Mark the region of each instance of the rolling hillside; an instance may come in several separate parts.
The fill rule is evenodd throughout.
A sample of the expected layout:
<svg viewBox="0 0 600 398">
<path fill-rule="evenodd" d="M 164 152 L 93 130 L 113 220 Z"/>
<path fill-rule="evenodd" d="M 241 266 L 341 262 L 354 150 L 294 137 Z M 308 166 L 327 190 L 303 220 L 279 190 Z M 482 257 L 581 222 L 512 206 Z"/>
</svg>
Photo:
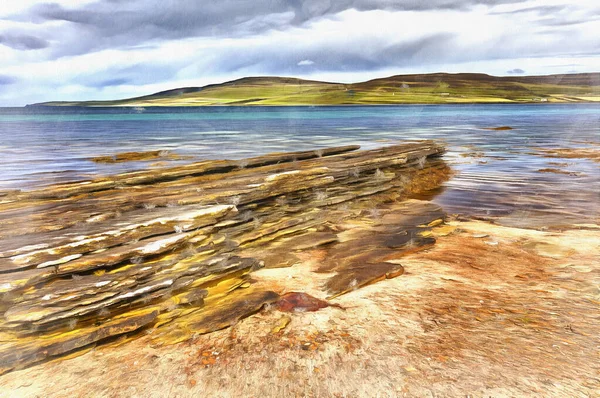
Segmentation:
<svg viewBox="0 0 600 398">
<path fill-rule="evenodd" d="M 600 73 L 510 77 L 497 77 L 484 74 L 462 73 L 456 74 L 436 73 L 424 74 L 400 75 L 351 84 L 334 83 L 279 77 L 248 77 L 224 83 L 198 87 L 177 88 L 141 97 L 109 101 L 49 102 L 33 104 L 37 106 L 124 106 L 137 107 L 160 106 L 267 105 L 341 105 L 364 104 L 418 104 L 475 103 L 600 102 Z"/>
</svg>

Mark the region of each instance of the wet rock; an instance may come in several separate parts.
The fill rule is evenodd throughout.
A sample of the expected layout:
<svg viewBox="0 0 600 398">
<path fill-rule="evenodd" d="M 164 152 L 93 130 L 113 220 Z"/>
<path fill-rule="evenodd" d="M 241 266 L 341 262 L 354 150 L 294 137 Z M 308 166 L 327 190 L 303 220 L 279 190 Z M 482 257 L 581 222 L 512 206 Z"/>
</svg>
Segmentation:
<svg viewBox="0 0 600 398">
<path fill-rule="evenodd" d="M 189 327 L 194 331 L 198 333 L 206 333 L 228 327 L 233 325 L 241 319 L 259 311 L 266 304 L 270 304 L 276 301 L 279 296 L 275 293 L 271 291 L 244 291 L 244 293 L 233 297 L 232 299 L 223 300 L 210 306 L 206 306 L 199 312 L 189 319 Z"/>
<path fill-rule="evenodd" d="M 548 173 L 561 174 L 573 176 L 578 176 L 582 174 L 580 173 L 572 172 L 555 168 L 546 168 L 542 169 L 538 169 L 538 172 L 543 173 Z"/>
<path fill-rule="evenodd" d="M 133 161 L 146 161 L 158 159 L 177 160 L 185 159 L 185 157 L 175 154 L 165 150 L 153 150 L 155 151 L 135 152 L 123 152 L 108 156 L 100 156 L 91 158 L 90 160 L 97 163 L 119 163 Z"/>
<path fill-rule="evenodd" d="M 249 159 L 206 161 L 180 166 L 120 174 L 87 181 L 53 185 L 41 190 L 4 195 L 0 207 L 0 372 L 29 365 L 53 356 L 69 355 L 92 344 L 101 344 L 112 337 L 127 334 L 127 339 L 135 338 L 141 330 L 152 330 L 153 344 L 172 344 L 231 325 L 273 302 L 282 310 L 315 310 L 331 304 L 302 293 L 287 294 L 280 299 L 276 291 L 286 291 L 281 287 L 257 289 L 248 274 L 260 268 L 297 265 L 304 254 L 319 250 L 326 253 L 318 271 L 334 273 L 323 288 L 326 295 L 335 296 L 376 281 L 401 275 L 404 268 L 395 262 L 409 252 L 425 249 L 435 241 L 430 230 L 444 222 L 444 211 L 429 202 L 412 199 L 439 187 L 451 173 L 440 157 L 445 149 L 431 140 L 364 151 L 355 146 L 261 156 Z"/>
<path fill-rule="evenodd" d="M 331 299 L 341 295 L 385 279 L 389 279 L 403 274 L 404 269 L 401 265 L 387 262 L 375 263 L 366 263 L 352 262 L 334 277 L 328 280 L 325 287 L 329 294 L 328 298 Z"/>
<path fill-rule="evenodd" d="M 91 326 L 79 329 L 77 333 L 65 333 L 41 340 L 36 337 L 28 338 L 21 338 L 16 348 L 14 344 L 2 342 L 0 346 L 0 373 L 44 360 L 53 356 L 69 353 L 77 349 L 110 337 L 132 332 L 154 321 L 159 312 L 154 307 L 130 313 L 125 313 L 98 326 Z"/>
<path fill-rule="evenodd" d="M 577 159 L 588 159 L 596 162 L 600 162 L 600 149 L 593 147 L 588 147 L 586 148 L 536 148 L 536 151 L 545 157 L 554 158 Z"/>
</svg>

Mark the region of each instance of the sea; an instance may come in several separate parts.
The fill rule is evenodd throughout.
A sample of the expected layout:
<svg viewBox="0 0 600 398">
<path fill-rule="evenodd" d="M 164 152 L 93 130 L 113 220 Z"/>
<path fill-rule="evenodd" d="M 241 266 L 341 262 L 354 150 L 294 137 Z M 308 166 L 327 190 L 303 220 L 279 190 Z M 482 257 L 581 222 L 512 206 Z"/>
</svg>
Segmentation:
<svg viewBox="0 0 600 398">
<path fill-rule="evenodd" d="M 297 151 L 352 144 L 368 149 L 410 141 L 430 139 L 445 143 L 448 149 L 445 159 L 455 172 L 453 177 L 429 198 L 439 203 L 449 212 L 483 217 L 492 216 L 515 220 L 539 215 L 570 219 L 583 223 L 598 220 L 600 203 L 600 163 L 586 158 L 549 158 L 543 150 L 561 148 L 586 148 L 600 152 L 600 104 L 501 104 L 357 106 L 213 107 L 100 108 L 48 107 L 0 108 L 0 191 L 38 189 L 50 184 L 89 179 L 120 172 L 166 166 L 164 162 L 150 161 L 109 164 L 95 163 L 91 158 L 102 155 L 114 155 L 121 152 L 160 150 L 183 156 L 183 160 L 167 161 L 167 166 L 209 159 L 240 159 L 273 152 Z M 501 126 L 510 126 L 512 130 L 492 130 Z"/>
</svg>

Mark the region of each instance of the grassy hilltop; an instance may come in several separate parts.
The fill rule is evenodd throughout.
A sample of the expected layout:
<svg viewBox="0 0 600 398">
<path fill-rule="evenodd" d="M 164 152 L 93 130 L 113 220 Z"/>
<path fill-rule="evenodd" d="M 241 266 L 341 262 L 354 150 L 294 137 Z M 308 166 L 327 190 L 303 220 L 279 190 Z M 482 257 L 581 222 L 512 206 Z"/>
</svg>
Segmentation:
<svg viewBox="0 0 600 398">
<path fill-rule="evenodd" d="M 135 107 L 158 106 L 256 105 L 336 105 L 369 104 L 432 104 L 455 103 L 524 103 L 547 102 L 600 102 L 600 73 L 512 77 L 497 77 L 484 74 L 462 73 L 457 74 L 435 73 L 423 74 L 401 75 L 350 84 L 334 83 L 277 77 L 248 77 L 224 83 L 199 87 L 180 88 L 161 92 L 146 96 L 119 100 L 70 102 L 47 102 L 34 105 L 57 106 L 131 106 Z"/>
</svg>

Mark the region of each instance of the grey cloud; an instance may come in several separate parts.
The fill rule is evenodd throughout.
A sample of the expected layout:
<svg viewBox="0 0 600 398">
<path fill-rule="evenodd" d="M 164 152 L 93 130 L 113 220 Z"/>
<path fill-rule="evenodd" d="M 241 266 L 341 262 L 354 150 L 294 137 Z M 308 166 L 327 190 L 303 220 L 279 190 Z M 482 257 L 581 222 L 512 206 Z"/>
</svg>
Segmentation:
<svg viewBox="0 0 600 398">
<path fill-rule="evenodd" d="M 507 71 L 508 74 L 524 74 L 525 72 L 524 70 L 519 68 L 515 68 Z"/>
<path fill-rule="evenodd" d="M 376 70 L 385 67 L 404 67 L 434 60 L 448 60 L 454 57 L 454 52 L 447 50 L 453 47 L 454 34 L 446 33 L 428 34 L 417 39 L 396 43 L 392 45 L 383 46 L 376 39 L 365 38 L 360 42 L 348 47 L 343 47 L 332 45 L 323 45 L 304 49 L 303 58 L 311 59 L 320 69 L 330 71 L 351 71 Z"/>
<path fill-rule="evenodd" d="M 495 6 L 496 5 L 525 2 L 527 0 L 463 0 L 459 1 L 453 0 L 431 0 L 425 1 L 403 0 L 398 1 L 388 0 L 306 0 L 302 1 L 298 0 L 288 2 L 295 5 L 295 11 L 302 16 L 301 20 L 304 20 L 316 17 L 339 12 L 349 9 L 354 9 L 362 11 L 375 10 L 380 9 L 401 11 L 419 11 L 442 10 L 466 10 L 477 5 Z"/>
<path fill-rule="evenodd" d="M 86 75 L 80 76 L 73 80 L 76 83 L 84 86 L 102 89 L 100 88 L 124 85 L 143 85 L 172 79 L 180 65 L 171 64 L 167 65 L 144 63 L 142 64 L 137 64 L 125 67 L 120 67 L 110 68 L 98 74 Z"/>
<path fill-rule="evenodd" d="M 317 41 L 304 41 L 286 44 L 281 42 L 262 41 L 253 46 L 241 45 L 226 45 L 216 51 L 199 53 L 184 64 L 172 65 L 174 71 L 185 68 L 185 76 L 179 75 L 179 78 L 194 78 L 204 76 L 231 74 L 246 74 L 297 75 L 309 72 L 352 72 L 375 71 L 390 68 L 420 68 L 424 65 L 444 64 L 513 58 L 517 58 L 523 54 L 523 44 L 519 37 L 506 36 L 501 38 L 504 44 L 502 48 L 486 45 L 466 47 L 455 33 L 439 32 L 427 34 L 411 40 L 398 39 L 396 43 L 388 45 L 374 37 L 366 36 L 353 39 L 351 45 L 332 38 L 325 37 Z M 568 49 L 573 46 L 573 40 L 553 41 L 552 53 L 560 55 L 573 54 Z M 532 57 L 549 55 L 542 42 L 537 44 L 530 43 L 526 44 L 528 56 Z M 110 73 L 111 77 L 138 76 L 147 66 L 141 66 L 131 75 L 120 72 Z M 506 73 L 521 74 L 525 72 L 516 68 Z M 311 65 L 298 65 L 303 60 L 311 60 Z M 170 79 L 166 76 L 164 82 Z"/>
<path fill-rule="evenodd" d="M 174 39 L 199 36 L 229 35 L 235 33 L 247 34 L 252 29 L 259 31 L 276 27 L 279 21 L 268 16 L 290 10 L 286 7 L 282 7 L 280 1 L 260 1 L 252 2 L 227 0 L 205 4 L 190 0 L 177 1 L 173 0 L 155 1 L 132 0 L 127 2 L 102 1 L 77 9 L 66 9 L 54 3 L 37 5 L 30 12 L 32 17 L 40 22 L 55 20 L 70 22 L 77 25 L 78 30 L 86 30 L 97 35 L 101 39 L 95 46 L 100 47 L 107 45 L 136 45 L 152 39 Z M 255 22 L 254 26 L 247 27 L 248 22 Z M 261 19 L 267 20 L 261 24 Z"/>
<path fill-rule="evenodd" d="M 128 84 L 132 81 L 131 80 L 124 78 L 116 78 L 112 79 L 104 80 L 100 82 L 99 82 L 97 86 L 102 87 L 106 87 L 123 85 Z"/>
<path fill-rule="evenodd" d="M 441 9 L 467 9 L 480 4 L 491 6 L 508 3 L 519 3 L 527 0 L 435 0 L 425 1 L 403 0 L 304 0 L 223 0 L 216 2 L 200 2 L 196 0 L 103 0 L 74 9 L 65 8 L 55 3 L 43 3 L 33 7 L 25 14 L 14 18 L 41 23 L 45 21 L 69 21 L 75 28 L 55 33 L 56 42 L 55 56 L 74 55 L 109 48 L 125 48 L 142 45 L 147 42 L 194 37 L 233 37 L 260 33 L 272 29 L 284 29 L 290 26 L 298 26 L 313 20 L 351 9 L 363 11 L 381 9 L 423 11 Z"/>
<path fill-rule="evenodd" d="M 567 17 L 565 18 L 560 18 L 554 17 L 552 18 L 546 18 L 539 21 L 541 25 L 542 24 L 548 26 L 554 26 L 558 27 L 565 26 L 570 26 L 575 25 L 592 22 L 600 20 L 600 17 L 589 18 L 571 19 Z"/>
<path fill-rule="evenodd" d="M 367 37 L 355 42 L 350 46 L 341 46 L 336 42 L 324 41 L 317 43 L 297 43 L 293 46 L 273 48 L 267 44 L 256 48 L 229 48 L 221 52 L 208 64 L 200 62 L 192 71 L 198 75 L 238 72 L 240 70 L 255 70 L 265 74 L 284 74 L 293 75 L 306 72 L 308 67 L 309 71 L 350 72 L 370 70 L 376 70 L 388 67 L 416 66 L 433 60 L 450 61 L 456 57 L 455 52 L 447 50 L 454 48 L 455 35 L 446 33 L 429 34 L 417 39 L 404 41 L 393 45 L 384 45 L 376 39 Z M 310 65 L 299 65 L 299 60 L 311 60 Z"/>
<path fill-rule="evenodd" d="M 572 63 L 570 64 L 562 64 L 550 65 L 546 65 L 546 67 L 553 68 L 561 68 L 568 67 L 583 66 L 582 64 L 576 63 Z"/>
<path fill-rule="evenodd" d="M 49 44 L 46 40 L 33 36 L 22 34 L 15 34 L 5 33 L 0 35 L 0 44 L 2 44 L 17 50 L 34 50 L 46 48 Z"/>
<path fill-rule="evenodd" d="M 391 64 L 395 64 L 408 61 L 417 62 L 434 59 L 442 59 L 449 60 L 455 58 L 457 54 L 453 51 L 448 51 L 448 49 L 456 48 L 453 42 L 456 35 L 449 33 L 435 33 L 423 37 L 408 43 L 401 43 L 390 46 L 384 49 L 382 56 Z"/>
<path fill-rule="evenodd" d="M 4 75 L 0 74 L 0 86 L 4 86 L 13 84 L 17 82 L 18 80 L 18 79 L 12 76 L 8 75 Z"/>
<path fill-rule="evenodd" d="M 530 12 L 535 13 L 539 15 L 549 15 L 559 13 L 567 8 L 566 4 L 559 6 L 539 6 L 523 8 L 515 10 L 510 11 L 498 12 L 492 12 L 491 14 L 495 15 L 510 14 L 517 14 Z"/>
<path fill-rule="evenodd" d="M 554 41 L 551 49 L 546 48 L 544 42 L 534 43 L 523 43 L 519 37 L 507 36 L 497 39 L 505 44 L 501 47 L 487 45 L 475 46 L 462 44 L 460 36 L 446 32 L 439 32 L 422 36 L 412 40 L 403 40 L 391 45 L 386 45 L 376 38 L 366 36 L 352 41 L 351 45 L 330 40 L 326 37 L 317 42 L 294 43 L 289 46 L 277 45 L 267 42 L 255 47 L 246 47 L 236 46 L 224 48 L 212 57 L 210 62 L 200 62 L 189 66 L 190 77 L 233 73 L 256 74 L 298 75 L 307 72 L 307 67 L 298 65 L 299 60 L 310 60 L 315 63 L 308 67 L 310 72 L 357 72 L 382 70 L 391 68 L 420 69 L 423 65 L 450 64 L 479 61 L 518 58 L 525 54 L 529 57 L 562 56 L 575 55 L 572 50 L 574 40 L 566 38 Z M 516 67 L 510 73 L 521 74 L 526 72 Z"/>
<path fill-rule="evenodd" d="M 533 19 L 530 21 L 540 26 L 556 27 L 560 28 L 592 22 L 600 20 L 599 14 L 593 11 L 581 9 L 575 5 L 567 5 L 539 6 L 523 8 L 515 10 L 503 12 L 492 12 L 491 14 L 496 15 L 509 14 L 509 15 L 529 13 L 534 14 L 539 18 Z M 557 34 L 557 31 L 552 32 Z"/>
<path fill-rule="evenodd" d="M 548 26 L 564 26 L 575 25 L 600 20 L 600 10 L 583 10 L 576 5 L 566 4 L 564 5 L 542 6 L 529 7 L 503 12 L 493 12 L 489 14 L 495 15 L 510 14 L 508 15 L 531 13 L 544 18 L 540 18 L 532 21 L 538 24 Z M 573 18 L 573 15 L 576 15 L 579 14 L 579 18 Z M 582 13 L 586 17 L 581 17 Z"/>
</svg>

